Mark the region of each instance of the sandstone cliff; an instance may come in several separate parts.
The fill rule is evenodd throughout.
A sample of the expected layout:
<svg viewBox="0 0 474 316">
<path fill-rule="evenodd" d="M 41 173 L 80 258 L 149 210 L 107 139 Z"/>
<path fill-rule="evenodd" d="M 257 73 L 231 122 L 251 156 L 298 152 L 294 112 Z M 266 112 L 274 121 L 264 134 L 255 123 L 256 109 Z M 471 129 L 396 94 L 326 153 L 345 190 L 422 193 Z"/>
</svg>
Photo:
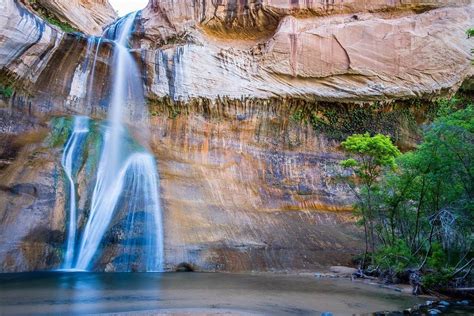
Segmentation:
<svg viewBox="0 0 474 316">
<path fill-rule="evenodd" d="M 107 0 L 37 0 L 33 1 L 23 0 L 30 8 L 41 14 L 46 14 L 50 17 L 58 20 L 67 23 L 78 30 L 87 34 L 94 35 L 101 35 L 103 31 L 103 27 L 111 23 L 117 18 L 117 14 Z"/>
<path fill-rule="evenodd" d="M 251 2 L 246 9 L 232 2 L 214 6 L 210 2 L 188 1 L 152 1 L 137 21 L 135 48 L 143 63 L 148 95 L 152 97 L 170 96 L 176 100 L 187 100 L 197 97 L 216 99 L 220 96 L 235 98 L 247 97 L 266 98 L 274 96 L 303 97 L 336 102 L 418 98 L 429 98 L 455 91 L 465 79 L 472 76 L 471 53 L 473 42 L 464 33 L 472 24 L 474 8 L 470 1 L 406 1 L 401 4 L 389 1 L 343 2 L 326 7 L 315 1 L 299 5 L 288 6 L 285 1 Z M 75 58 L 68 53 L 54 57 L 70 60 L 56 63 L 71 70 L 57 69 L 62 77 L 72 78 L 86 52 L 86 40 L 71 40 L 37 19 L 21 13 L 21 9 L 11 1 L 6 1 L 6 9 L 1 14 L 3 28 L 0 36 L 7 45 L 3 45 L 5 58 L 1 60 L 2 72 L 14 73 L 19 85 L 35 86 L 39 75 L 44 71 L 52 54 L 59 51 L 71 51 Z M 59 91 L 48 91 L 49 99 L 59 95 L 65 101 L 70 95 L 67 90 L 72 81 L 60 82 Z M 225 19 L 232 16 L 232 24 Z"/>
<path fill-rule="evenodd" d="M 199 96 L 213 98 L 222 95 L 238 98 L 242 96 L 267 97 L 275 95 L 306 96 L 335 101 L 380 100 L 427 96 L 455 89 L 472 74 L 471 57 L 472 42 L 464 33 L 472 24 L 474 13 L 471 1 L 332 1 L 331 6 L 318 1 L 222 1 L 220 5 L 204 1 L 184 1 L 177 5 L 173 2 L 155 0 L 143 12 L 144 34 L 149 43 L 144 44 L 147 51 L 147 64 L 162 69 L 160 54 L 165 54 L 169 63 L 173 62 L 169 56 L 175 56 L 178 77 L 173 84 L 176 100 Z M 168 89 L 158 83 L 150 86 L 151 93 L 161 95 Z M 154 84 L 159 74 L 150 69 Z M 160 51 L 156 49 L 157 43 L 166 44 Z"/>
<path fill-rule="evenodd" d="M 418 102 L 455 91 L 464 80 L 472 75 L 471 54 L 474 40 L 466 38 L 465 31 L 472 24 L 474 12 L 471 1 L 332 1 L 330 5 L 323 1 L 191 1 L 153 0 L 136 21 L 134 41 L 131 45 L 142 72 L 149 103 L 151 132 L 149 146 L 157 158 L 161 182 L 160 194 L 164 205 L 166 265 L 171 270 L 183 261 L 203 270 L 246 271 L 306 271 L 322 269 L 333 264 L 348 264 L 352 255 L 361 249 L 360 234 L 349 211 L 353 196 L 337 179 L 342 154 L 338 147 L 338 141 L 349 133 L 369 131 L 390 134 L 399 145 L 409 148 L 417 141 L 417 128 L 429 118 L 429 110 Z M 100 121 L 107 111 L 112 44 L 108 41 L 62 32 L 27 10 L 17 1 L 3 0 L 6 8 L 0 12 L 0 83 L 13 85 L 14 95 L 0 103 L 0 250 L 0 271 L 18 271 L 57 268 L 62 256 L 66 217 L 63 173 L 60 162 L 61 151 L 70 129 L 70 120 L 52 117 L 81 113 Z M 93 161 L 92 149 L 80 172 L 79 209 L 87 211 L 88 189 L 84 186 Z M 121 269 L 113 264 L 120 244 L 104 243 L 104 255 L 96 266 L 97 270 Z M 120 227 L 117 223 L 107 241 L 120 240 Z M 73 16 L 62 9 L 59 1 L 47 1 L 58 4 L 58 15 Z M 139 135 L 144 131 L 130 125 L 131 132 Z M 91 138 L 91 149 L 99 140 Z"/>
<path fill-rule="evenodd" d="M 300 96 L 337 102 L 397 99 L 430 96 L 455 91 L 464 80 L 472 75 L 471 54 L 473 40 L 466 37 L 465 32 L 472 24 L 474 8 L 470 1 L 407 1 L 400 5 L 389 5 L 390 1 L 371 1 L 364 6 L 348 2 L 325 10 L 315 3 L 310 11 L 303 6 L 290 8 L 278 2 L 248 6 L 256 11 L 242 12 L 240 6 L 223 5 L 199 7 L 199 2 L 186 2 L 154 1 L 145 9 L 137 23 L 137 41 L 135 47 L 144 65 L 148 93 L 150 97 L 160 97 L 168 95 L 177 100 L 188 100 L 195 97 L 214 99 L 223 96 L 234 98 L 247 97 L 266 98 L 274 96 Z M 51 56 L 61 50 L 66 52 L 54 58 L 69 59 L 57 62 L 61 77 L 69 77 L 59 84 L 59 91 L 48 91 L 48 97 L 60 96 L 65 101 L 69 95 L 68 86 L 86 51 L 86 39 L 71 40 L 39 19 L 28 14 L 13 1 L 6 1 L 6 9 L 0 15 L 3 27 L 0 36 L 5 44 L 0 48 L 2 73 L 13 74 L 19 85 L 36 86 L 39 75 L 46 72 Z M 242 22 L 246 29 L 227 23 L 223 17 L 227 15 L 258 19 L 253 22 Z M 262 26 L 268 33 L 263 38 L 254 37 Z M 211 23 L 220 23 L 219 31 L 209 31 Z M 331 14 L 334 10 L 351 14 Z M 276 20 L 271 23 L 268 13 Z M 269 24 L 274 22 L 276 26 L 273 30 Z M 62 65 L 70 70 L 61 69 Z"/>
</svg>

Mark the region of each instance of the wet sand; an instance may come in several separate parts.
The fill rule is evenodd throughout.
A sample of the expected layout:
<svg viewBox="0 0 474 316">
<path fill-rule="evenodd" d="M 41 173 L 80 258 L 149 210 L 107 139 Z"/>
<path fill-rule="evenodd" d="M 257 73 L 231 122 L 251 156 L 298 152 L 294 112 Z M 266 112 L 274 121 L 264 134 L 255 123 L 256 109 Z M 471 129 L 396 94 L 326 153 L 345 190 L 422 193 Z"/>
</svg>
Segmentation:
<svg viewBox="0 0 474 316">
<path fill-rule="evenodd" d="M 0 315 L 59 314 L 70 315 L 104 313 L 122 315 L 295 315 L 319 315 L 323 312 L 330 312 L 336 315 L 364 314 L 385 310 L 403 310 L 422 301 L 411 296 L 357 282 L 343 279 L 319 279 L 309 276 L 265 275 L 204 273 L 127 273 L 107 274 L 85 273 L 57 273 L 0 274 Z"/>
</svg>

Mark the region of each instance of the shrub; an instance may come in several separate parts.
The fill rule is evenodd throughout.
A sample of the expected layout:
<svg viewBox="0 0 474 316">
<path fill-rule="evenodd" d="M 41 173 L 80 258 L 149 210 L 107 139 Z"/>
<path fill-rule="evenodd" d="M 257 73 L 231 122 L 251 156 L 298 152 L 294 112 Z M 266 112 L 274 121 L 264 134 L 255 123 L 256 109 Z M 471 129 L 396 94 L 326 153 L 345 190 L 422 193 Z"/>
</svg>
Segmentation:
<svg viewBox="0 0 474 316">
<path fill-rule="evenodd" d="M 4 96 L 4 97 L 8 98 L 12 97 L 12 96 L 14 92 L 13 88 L 10 86 L 4 86 L 0 85 L 0 95 Z"/>
<path fill-rule="evenodd" d="M 69 24 L 65 22 L 62 22 L 53 17 L 45 17 L 45 18 L 49 23 L 58 27 L 65 32 L 69 33 L 73 33 L 79 31 Z"/>
<path fill-rule="evenodd" d="M 399 273 L 405 270 L 414 266 L 417 262 L 416 258 L 412 254 L 410 248 L 404 240 L 399 239 L 394 242 L 392 246 L 388 245 L 380 248 L 375 255 L 375 262 L 381 269 L 386 270 L 391 270 L 397 273 Z"/>
</svg>

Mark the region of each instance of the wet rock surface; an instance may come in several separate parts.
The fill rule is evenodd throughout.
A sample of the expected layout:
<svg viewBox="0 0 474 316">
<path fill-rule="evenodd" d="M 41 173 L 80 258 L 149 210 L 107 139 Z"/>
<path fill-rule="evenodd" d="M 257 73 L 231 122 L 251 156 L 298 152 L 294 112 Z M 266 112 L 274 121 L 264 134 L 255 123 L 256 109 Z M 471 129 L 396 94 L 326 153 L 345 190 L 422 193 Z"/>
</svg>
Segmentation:
<svg viewBox="0 0 474 316">
<path fill-rule="evenodd" d="M 23 147 L 17 157 L 8 167 L 1 171 L 2 185 L 0 192 L 0 220 L 1 224 L 0 243 L 0 266 L 2 271 L 24 271 L 49 269 L 53 267 L 57 267 L 61 260 L 61 251 L 64 241 L 64 218 L 61 187 L 58 183 L 59 164 L 55 158 L 55 154 L 50 152 L 40 144 L 31 144 Z"/>
<path fill-rule="evenodd" d="M 474 306 L 470 300 L 464 300 L 460 300 L 450 301 L 443 300 L 437 301 L 428 301 L 424 304 L 419 304 L 412 308 L 407 309 L 402 312 L 401 311 L 387 312 L 379 312 L 372 314 L 378 316 L 385 316 L 408 315 L 418 316 L 431 315 L 472 315 L 474 312 Z"/>
<path fill-rule="evenodd" d="M 281 271 L 299 270 L 309 271 L 336 264 L 349 264 L 350 256 L 360 249 L 360 234 L 354 226 L 349 206 L 353 198 L 348 190 L 335 179 L 342 155 L 336 150 L 336 143 L 313 131 L 311 127 L 290 121 L 287 115 L 258 110 L 252 113 L 251 106 L 245 107 L 236 104 L 227 108 L 222 103 L 204 112 L 190 109 L 171 119 L 165 109 L 159 106 L 153 108 L 154 115 L 151 124 L 151 135 L 152 148 L 157 158 L 161 181 L 165 228 L 165 256 L 171 268 L 184 261 L 193 264 L 197 270 L 254 271 L 266 270 Z M 239 114 L 247 119 L 238 120 Z"/>
<path fill-rule="evenodd" d="M 160 191 L 164 207 L 166 269 L 174 270 L 184 261 L 199 271 L 309 271 L 337 264 L 349 264 L 351 257 L 361 249 L 360 231 L 354 225 L 349 206 L 353 198 L 341 185 L 334 181 L 342 156 L 334 147 L 335 143 L 316 134 L 311 127 L 287 122 L 272 116 L 255 117 L 247 113 L 247 123 L 223 115 L 206 120 L 204 112 L 193 112 L 173 118 L 162 112 L 154 117 L 152 127 L 152 148 L 158 160 L 161 183 Z M 64 245 L 66 210 L 64 173 L 60 165 L 61 151 L 68 136 L 70 120 L 56 119 L 50 122 L 45 136 L 22 148 L 13 162 L 0 175 L 9 176 L 11 180 L 5 181 L 0 212 L 4 255 L 0 257 L 4 271 L 19 271 L 58 268 Z M 138 256 L 143 242 L 140 232 L 140 214 L 136 214 L 137 225 L 130 235 L 125 236 L 124 216 L 117 216 L 103 242 L 95 270 L 102 271 L 121 271 L 125 256 Z M 83 227 L 87 217 L 93 179 L 87 174 L 92 173 L 97 156 L 95 131 L 90 137 L 86 158 L 79 169 L 78 182 L 79 227 Z M 135 253 L 128 253 L 125 248 L 130 241 L 137 245 Z M 324 148 L 325 153 L 319 153 L 313 148 Z M 35 210 L 36 217 L 29 216 L 31 208 Z M 9 234 L 15 234 L 17 239 L 9 240 Z"/>
</svg>

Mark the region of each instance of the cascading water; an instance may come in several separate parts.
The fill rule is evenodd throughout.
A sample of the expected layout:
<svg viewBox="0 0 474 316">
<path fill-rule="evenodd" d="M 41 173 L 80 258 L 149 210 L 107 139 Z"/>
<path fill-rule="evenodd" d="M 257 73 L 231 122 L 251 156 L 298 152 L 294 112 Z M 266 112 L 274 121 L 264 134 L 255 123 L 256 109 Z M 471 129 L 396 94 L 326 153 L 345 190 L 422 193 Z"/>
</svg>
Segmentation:
<svg viewBox="0 0 474 316">
<path fill-rule="evenodd" d="M 114 215 L 125 214 L 125 234 L 128 238 L 120 264 L 128 271 L 138 269 L 148 271 L 161 271 L 163 267 L 163 234 L 161 206 L 158 193 L 159 187 L 159 180 L 154 157 L 143 149 L 136 150 L 137 146 L 127 146 L 128 134 L 123 118 L 125 110 L 129 110 L 131 115 L 144 112 L 145 104 L 140 74 L 137 66 L 127 47 L 137 13 L 133 13 L 120 20 L 109 28 L 105 34 L 115 42 L 113 62 L 112 90 L 107 123 L 104 128 L 103 143 L 95 184 L 92 195 L 90 210 L 78 247 L 73 246 L 77 236 L 70 231 L 76 226 L 70 223 L 69 228 L 65 266 L 77 270 L 87 270 L 92 267 L 95 259 L 100 256 L 99 247 L 106 233 L 110 228 Z M 143 223 L 138 232 L 143 236 L 140 243 L 136 243 L 136 226 L 138 222 Z M 75 217 L 75 204 L 70 206 L 71 218 Z M 71 190 L 71 201 L 76 199 Z M 68 174 L 69 181 L 73 183 L 72 177 Z"/>
<path fill-rule="evenodd" d="M 94 87 L 95 69 L 96 71 L 97 60 L 99 52 L 101 45 L 102 39 L 100 36 L 97 42 L 95 53 L 90 74 L 90 77 L 88 85 L 88 91 L 86 99 L 86 104 L 90 106 L 92 102 Z M 94 39 L 95 41 L 95 37 L 93 37 Z"/>
<path fill-rule="evenodd" d="M 89 131 L 89 117 L 77 116 L 74 119 L 74 123 L 72 132 L 66 144 L 61 162 L 69 182 L 69 220 L 66 253 L 64 263 L 64 269 L 71 269 L 73 264 L 75 241 L 76 241 L 77 221 L 76 192 L 74 177 L 76 171 L 74 162 L 78 161 L 83 152 L 82 148 Z"/>
<path fill-rule="evenodd" d="M 157 238 L 151 233 L 145 234 L 143 238 L 138 238 L 134 228 L 146 232 L 162 231 L 162 223 L 161 212 L 155 212 L 161 208 L 158 193 L 157 173 L 153 156 L 145 152 L 135 152 L 129 156 L 123 165 L 117 178 L 119 182 L 115 185 L 120 186 L 121 194 L 118 204 L 123 207 L 122 212 L 127 215 L 125 221 L 126 243 L 123 250 L 124 255 L 121 263 L 129 271 L 134 269 L 133 264 L 139 266 L 135 262 L 139 261 L 144 268 L 148 271 L 160 271 L 162 268 L 162 261 L 163 245 L 161 240 Z"/>
</svg>

